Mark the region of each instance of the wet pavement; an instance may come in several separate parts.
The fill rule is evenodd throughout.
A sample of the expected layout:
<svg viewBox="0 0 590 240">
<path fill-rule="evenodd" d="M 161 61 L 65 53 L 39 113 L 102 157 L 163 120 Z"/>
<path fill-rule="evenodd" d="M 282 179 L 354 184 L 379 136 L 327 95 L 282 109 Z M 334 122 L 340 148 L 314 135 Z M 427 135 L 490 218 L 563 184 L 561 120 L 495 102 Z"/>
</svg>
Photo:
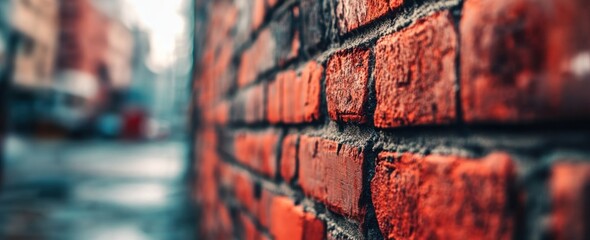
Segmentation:
<svg viewBox="0 0 590 240">
<path fill-rule="evenodd" d="M 0 239 L 129 240 L 174 239 L 193 239 L 192 211 L 189 203 L 188 189 L 184 184 L 184 172 L 186 168 L 185 145 L 178 141 L 171 141 L 143 143 L 109 142 L 98 141 L 84 142 L 50 142 L 28 141 L 12 137 L 8 142 L 6 172 L 4 188 L 0 194 Z"/>
</svg>

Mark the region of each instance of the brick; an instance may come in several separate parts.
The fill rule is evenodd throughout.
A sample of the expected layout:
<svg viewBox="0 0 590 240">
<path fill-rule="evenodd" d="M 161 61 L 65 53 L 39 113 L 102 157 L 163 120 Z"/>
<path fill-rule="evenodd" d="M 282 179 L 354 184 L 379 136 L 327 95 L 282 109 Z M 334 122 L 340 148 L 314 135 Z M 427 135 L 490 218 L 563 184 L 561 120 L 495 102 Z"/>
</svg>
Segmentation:
<svg viewBox="0 0 590 240">
<path fill-rule="evenodd" d="M 242 87 L 255 81 L 258 75 L 272 68 L 276 63 L 275 53 L 277 52 L 277 47 L 277 43 L 269 29 L 264 29 L 259 35 L 251 47 L 242 53 L 238 74 L 238 86 Z"/>
<path fill-rule="evenodd" d="M 552 174 L 550 182 L 550 188 L 552 204 L 551 224 L 551 228 L 554 239 L 569 239 L 573 240 L 580 239 L 586 239 L 590 234 L 590 207 L 587 206 L 590 201 L 590 163 L 571 163 L 563 162 L 555 165 L 552 169 Z"/>
<path fill-rule="evenodd" d="M 295 123 L 297 118 L 295 110 L 297 107 L 297 103 L 299 102 L 300 90 L 297 89 L 298 85 L 295 83 L 298 81 L 296 72 L 292 70 L 287 70 L 281 74 L 278 78 L 279 81 L 283 81 L 280 85 L 282 86 L 282 96 L 281 117 L 282 122 L 287 123 Z M 269 101 L 273 101 L 270 98 Z"/>
<path fill-rule="evenodd" d="M 303 101 L 301 109 L 302 110 L 303 120 L 306 122 L 311 122 L 319 119 L 320 115 L 321 99 L 321 79 L 323 75 L 323 67 L 315 62 L 313 61 L 305 65 L 300 78 L 302 81 L 301 94 L 303 94 L 302 101 Z"/>
<path fill-rule="evenodd" d="M 266 104 L 265 100 L 266 88 L 264 83 L 262 84 L 256 85 L 243 90 L 239 92 L 235 98 L 232 103 L 231 110 L 231 117 L 233 122 L 237 122 L 251 124 L 258 123 L 266 120 L 266 115 L 265 110 Z"/>
<path fill-rule="evenodd" d="M 220 125 L 224 125 L 228 123 L 229 121 L 229 104 L 227 101 L 223 101 L 218 104 L 217 105 L 214 110 L 215 117 L 214 118 L 214 122 Z"/>
<path fill-rule="evenodd" d="M 257 211 L 258 204 L 255 198 L 254 182 L 248 174 L 247 172 L 241 171 L 236 171 L 233 182 L 234 184 L 234 194 L 235 198 L 239 201 L 240 205 L 247 209 L 248 211 L 253 212 Z"/>
<path fill-rule="evenodd" d="M 272 205 L 274 198 L 276 198 L 275 194 L 266 189 L 263 188 L 261 191 L 261 196 L 260 196 L 257 214 L 258 222 L 267 229 L 270 229 L 273 223 L 274 223 L 272 217 Z"/>
<path fill-rule="evenodd" d="M 295 206 L 292 200 L 284 197 L 278 197 L 272 200 L 272 221 L 275 223 L 282 223 L 280 224 L 273 224 L 270 230 L 272 236 L 277 240 L 294 239 L 292 240 L 304 239 L 319 240 L 324 239 L 325 231 L 325 227 L 323 222 L 315 217 L 313 214 L 304 212 L 302 206 Z"/>
<path fill-rule="evenodd" d="M 322 202 L 327 205 L 329 209 L 343 215 L 360 221 L 364 217 L 365 210 L 361 203 L 364 157 L 362 148 L 338 143 L 334 141 L 322 139 L 317 137 L 301 136 L 299 148 L 299 181 L 304 193 Z"/>
<path fill-rule="evenodd" d="M 378 155 L 375 175 L 371 182 L 371 194 L 379 227 L 386 239 L 508 239 L 512 237 L 514 221 L 510 207 L 511 192 L 510 187 L 514 183 L 513 178 L 514 168 L 509 156 L 501 153 L 491 154 L 481 159 L 469 159 L 453 156 L 440 156 L 432 155 L 424 157 L 418 155 L 383 152 Z"/>
<path fill-rule="evenodd" d="M 271 81 L 267 86 L 267 120 L 272 124 L 276 124 L 282 122 L 282 106 L 284 94 L 283 93 L 283 74 L 278 74 L 275 79 L 275 81 Z"/>
<path fill-rule="evenodd" d="M 308 62 L 302 69 L 299 77 L 294 70 L 289 70 L 279 73 L 269 88 L 269 97 L 267 100 L 267 105 L 269 109 L 268 114 L 269 122 L 272 118 L 272 123 L 283 123 L 294 124 L 317 121 L 320 117 L 321 97 L 321 80 L 323 73 L 323 67 L 315 62 Z M 282 94 L 276 93 L 280 88 Z"/>
<path fill-rule="evenodd" d="M 529 1 L 525 0 L 467 0 L 465 4 L 460 26 L 461 38 L 461 97 L 465 120 L 472 123 L 483 122 L 520 122 L 558 120 L 565 119 L 578 120 L 590 117 L 590 97 L 587 93 L 590 88 L 590 19 L 590 8 L 585 0 L 564 1 L 554 0 Z"/>
<path fill-rule="evenodd" d="M 273 37 L 275 40 L 278 47 L 275 50 L 274 55 L 275 61 L 278 66 L 284 66 L 287 61 L 292 59 L 298 56 L 298 39 L 295 38 L 296 32 L 295 27 L 296 19 L 294 15 L 294 10 L 281 14 L 279 18 L 272 21 L 269 26 L 272 32 Z"/>
<path fill-rule="evenodd" d="M 243 239 L 248 240 L 256 240 L 261 239 L 262 235 L 262 234 L 256 227 L 256 226 L 253 221 L 244 214 L 240 214 L 240 220 L 242 228 L 242 235 Z"/>
<path fill-rule="evenodd" d="M 231 239 L 231 234 L 233 230 L 233 226 L 229 212 L 229 210 L 222 204 L 218 202 L 212 205 L 205 207 L 203 207 L 201 212 L 203 221 L 199 221 L 199 237 L 206 239 Z"/>
<path fill-rule="evenodd" d="M 234 149 L 235 157 L 239 162 L 268 177 L 273 177 L 276 175 L 277 157 L 276 152 L 277 144 L 279 144 L 279 135 L 274 131 L 269 130 L 257 133 L 247 132 L 240 132 L 236 134 L 234 142 Z"/>
<path fill-rule="evenodd" d="M 199 168 L 196 172 L 196 178 L 195 180 L 201 184 L 197 185 L 196 190 L 200 193 L 196 196 L 196 200 L 202 204 L 206 205 L 210 205 L 219 201 L 217 194 L 218 186 L 217 179 L 215 173 L 217 171 L 219 159 L 214 149 L 205 147 L 201 150 L 199 158 L 200 162 Z"/>
<path fill-rule="evenodd" d="M 301 37 L 303 46 L 305 51 L 309 52 L 315 49 L 324 41 L 325 37 L 326 31 L 324 16 L 321 4 L 322 4 L 322 1 L 312 0 L 300 0 L 301 16 Z"/>
<path fill-rule="evenodd" d="M 374 125 L 383 128 L 416 125 L 450 123 L 456 118 L 455 92 L 456 70 L 455 62 L 457 47 L 457 37 L 449 12 L 445 11 L 430 16 L 420 20 L 407 29 L 379 39 L 375 48 L 375 83 L 377 104 L 374 116 Z"/>
<path fill-rule="evenodd" d="M 329 59 L 326 72 L 326 92 L 329 116 L 334 120 L 349 122 L 355 122 L 362 123 L 367 120 L 365 109 L 368 96 L 368 87 L 369 71 L 368 67 L 370 50 L 366 49 L 354 48 L 356 49 L 342 51 L 335 54 Z"/>
<path fill-rule="evenodd" d="M 265 0 L 253 0 L 252 2 L 253 6 L 252 21 L 252 29 L 257 29 L 261 26 L 263 21 L 265 17 Z"/>
<path fill-rule="evenodd" d="M 294 178 L 295 179 L 297 167 L 297 153 L 298 135 L 288 135 L 283 139 L 281 158 L 281 169 L 280 173 L 284 181 L 288 183 L 293 182 Z"/>
<path fill-rule="evenodd" d="M 338 22 L 338 26 L 341 33 L 345 33 L 367 24 L 372 21 L 384 15 L 388 12 L 397 9 L 403 4 L 404 0 L 339 0 L 336 9 L 336 15 Z"/>
</svg>

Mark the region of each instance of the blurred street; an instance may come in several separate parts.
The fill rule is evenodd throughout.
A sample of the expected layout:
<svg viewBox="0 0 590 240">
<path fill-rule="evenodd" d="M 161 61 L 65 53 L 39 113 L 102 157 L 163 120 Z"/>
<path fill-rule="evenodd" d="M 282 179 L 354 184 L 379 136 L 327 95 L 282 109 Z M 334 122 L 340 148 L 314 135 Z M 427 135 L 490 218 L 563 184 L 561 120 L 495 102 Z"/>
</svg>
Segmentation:
<svg viewBox="0 0 590 240">
<path fill-rule="evenodd" d="M 92 140 L 82 142 L 25 140 L 21 138 L 11 137 L 7 141 L 4 188 L 0 196 L 0 239 L 83 239 L 87 240 L 102 239 L 118 240 L 167 239 L 192 239 L 193 226 L 188 193 L 189 189 L 184 183 L 183 177 L 186 170 L 185 145 L 180 141 L 171 140 L 154 142 L 127 142 Z"/>
</svg>

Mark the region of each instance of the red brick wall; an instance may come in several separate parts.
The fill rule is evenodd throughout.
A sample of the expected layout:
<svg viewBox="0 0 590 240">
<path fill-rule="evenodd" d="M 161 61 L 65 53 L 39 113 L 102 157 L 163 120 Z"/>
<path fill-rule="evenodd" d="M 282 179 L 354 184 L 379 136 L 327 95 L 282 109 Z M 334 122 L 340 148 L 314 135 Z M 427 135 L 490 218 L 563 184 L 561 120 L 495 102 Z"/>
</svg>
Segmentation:
<svg viewBox="0 0 590 240">
<path fill-rule="evenodd" d="M 199 233 L 205 239 L 584 239 L 590 234 L 590 131 L 587 123 L 590 119 L 590 6 L 583 0 L 338 0 L 197 0 L 194 97 L 193 115 L 194 129 L 194 196 L 197 207 Z"/>
<path fill-rule="evenodd" d="M 107 50 L 107 29 L 110 23 L 108 18 L 96 9 L 90 0 L 60 0 L 60 24 L 58 61 L 57 66 L 58 70 L 76 70 L 88 73 L 94 76 L 98 76 L 100 66 L 104 64 L 104 55 Z"/>
</svg>

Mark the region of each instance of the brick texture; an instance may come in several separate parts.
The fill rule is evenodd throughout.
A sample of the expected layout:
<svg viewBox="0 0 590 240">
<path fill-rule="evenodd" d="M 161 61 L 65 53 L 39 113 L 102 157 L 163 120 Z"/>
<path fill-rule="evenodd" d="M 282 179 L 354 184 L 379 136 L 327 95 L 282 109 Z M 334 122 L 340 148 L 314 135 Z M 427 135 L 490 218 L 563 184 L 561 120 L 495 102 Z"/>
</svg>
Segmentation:
<svg viewBox="0 0 590 240">
<path fill-rule="evenodd" d="M 282 147 L 281 162 L 281 167 L 280 172 L 282 177 L 284 181 L 289 182 L 293 181 L 297 173 L 297 164 L 298 164 L 297 160 L 298 156 L 297 152 L 298 150 L 297 146 L 299 137 L 296 135 L 289 135 L 284 138 Z"/>
<path fill-rule="evenodd" d="M 191 111 L 191 191 L 198 214 L 197 232 L 201 239 L 588 239 L 588 219 L 590 147 L 590 57 L 590 4 L 583 0 L 453 0 L 431 1 L 383 0 L 195 0 L 195 33 L 193 92 Z"/>
<path fill-rule="evenodd" d="M 455 62 L 457 47 L 457 38 L 449 12 L 443 12 L 423 19 L 406 29 L 380 39 L 375 47 L 375 79 L 377 104 L 374 117 L 375 127 L 394 127 L 412 125 L 448 123 L 454 119 L 456 114 L 455 101 Z"/>
<path fill-rule="evenodd" d="M 347 32 L 353 30 L 370 22 L 401 6 L 404 2 L 404 0 L 359 0 L 361 1 L 353 0 L 342 0 L 338 2 L 336 10 L 338 18 L 338 26 L 341 32 Z"/>
<path fill-rule="evenodd" d="M 295 71 L 289 70 L 279 73 L 274 80 L 268 86 L 267 92 L 268 96 L 267 103 L 267 114 L 269 122 L 276 123 L 296 124 L 316 121 L 320 118 L 321 96 L 321 79 L 323 75 L 323 67 L 315 62 L 309 62 L 301 70 L 299 74 Z"/>
<path fill-rule="evenodd" d="M 364 210 L 360 204 L 360 200 L 362 192 L 363 166 L 364 159 L 361 148 L 340 144 L 336 142 L 315 137 L 301 136 L 300 140 L 299 157 L 299 175 L 301 187 L 305 193 L 325 203 L 328 207 L 337 212 L 353 218 L 360 219 L 364 215 Z"/>
<path fill-rule="evenodd" d="M 424 157 L 410 154 L 400 154 L 386 152 L 379 154 L 375 176 L 371 183 L 373 203 L 380 228 L 387 239 L 425 239 L 429 238 L 442 239 L 463 239 L 467 238 L 488 239 L 506 239 L 511 237 L 514 223 L 510 219 L 509 207 L 510 203 L 509 188 L 512 180 L 513 166 L 509 157 L 503 154 L 493 154 L 481 159 L 466 159 L 452 156 L 446 157 L 433 155 Z"/>
<path fill-rule="evenodd" d="M 583 1 L 566 1 L 552 0 L 534 1 L 520 0 L 516 1 L 470 0 L 465 3 L 461 26 L 462 37 L 461 50 L 461 58 L 462 72 L 461 81 L 462 101 L 466 120 L 472 122 L 510 122 L 588 117 L 590 102 L 590 98 L 586 93 L 590 86 L 590 70 L 588 51 L 590 47 L 590 7 Z"/>
<path fill-rule="evenodd" d="M 272 221 L 278 224 L 273 224 L 273 226 L 270 230 L 272 235 L 276 240 L 299 239 L 301 240 L 314 239 L 320 240 L 324 238 L 325 227 L 322 221 L 319 220 L 312 214 L 304 212 L 302 206 L 295 206 L 291 199 L 278 197 L 272 200 Z M 284 227 L 285 225 L 290 227 Z"/>
<path fill-rule="evenodd" d="M 358 122 L 362 123 L 367 120 L 366 109 L 365 111 L 368 95 L 369 67 L 368 69 L 370 51 L 367 49 L 356 49 L 339 52 L 332 56 L 328 62 L 326 73 L 326 91 L 329 117 L 335 120 L 349 122 Z"/>
</svg>

